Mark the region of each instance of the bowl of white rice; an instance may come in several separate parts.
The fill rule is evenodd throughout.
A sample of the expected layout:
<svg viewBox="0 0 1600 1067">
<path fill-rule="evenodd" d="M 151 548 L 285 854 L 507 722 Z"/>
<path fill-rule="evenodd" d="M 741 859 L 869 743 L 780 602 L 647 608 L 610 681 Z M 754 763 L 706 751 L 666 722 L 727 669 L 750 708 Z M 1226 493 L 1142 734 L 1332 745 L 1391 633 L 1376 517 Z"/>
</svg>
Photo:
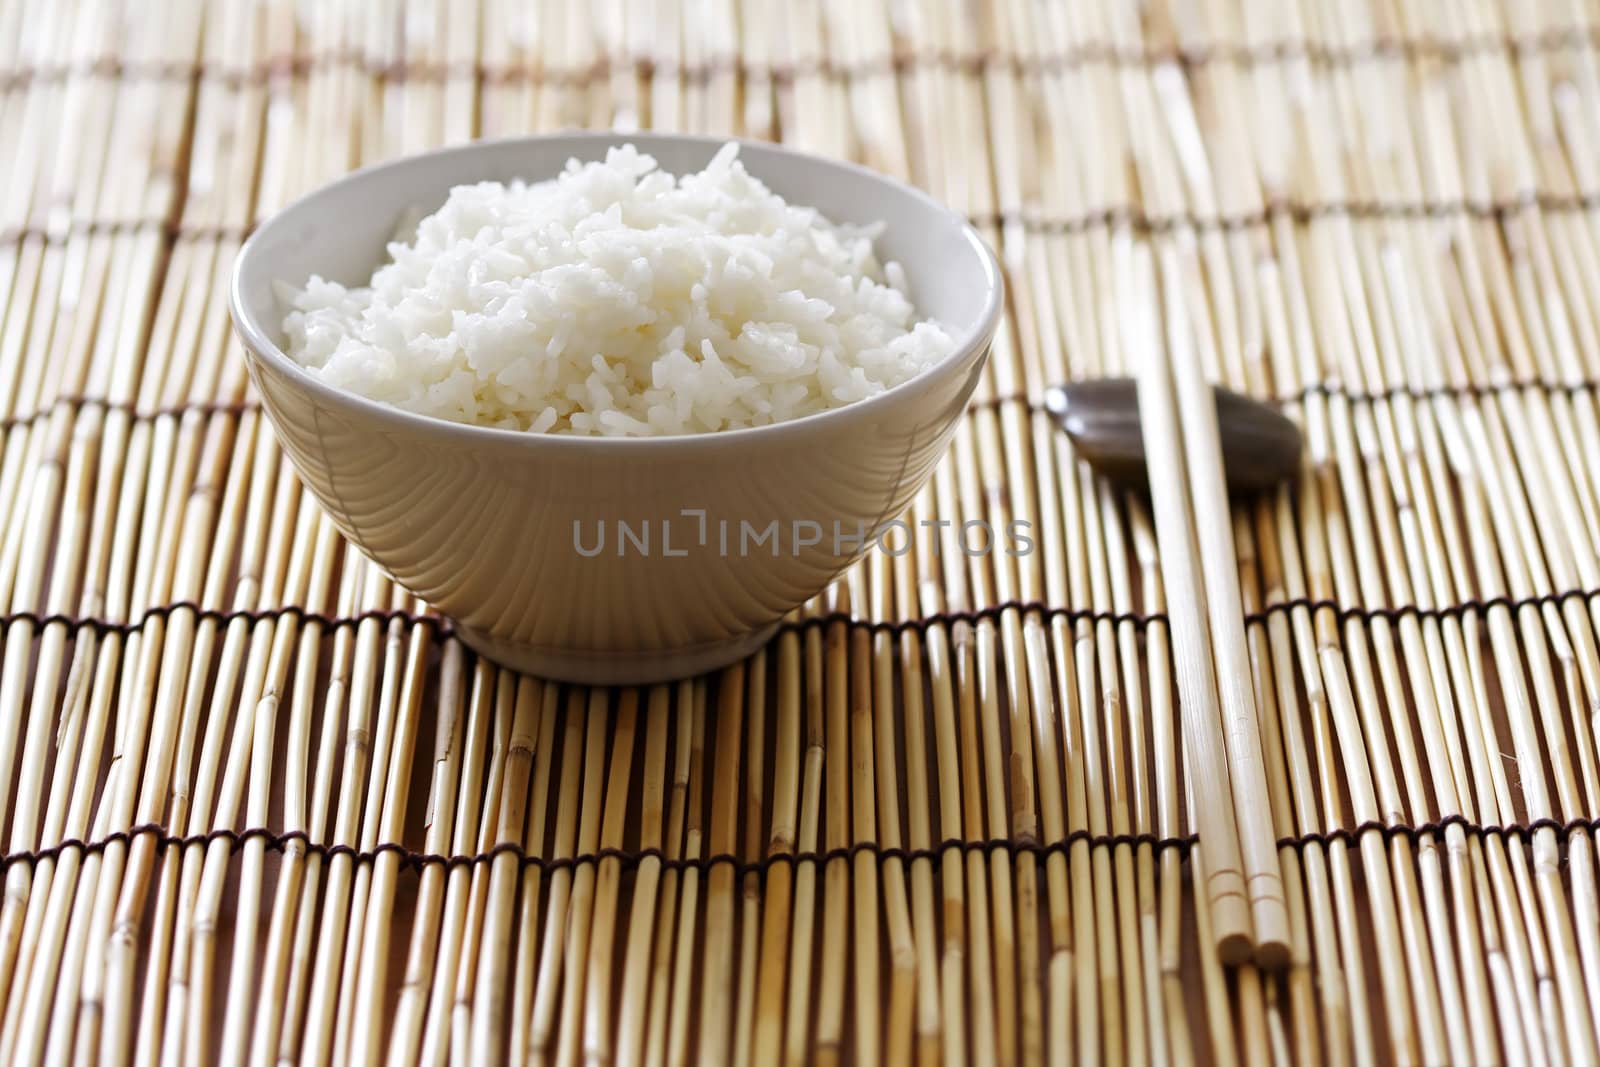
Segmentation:
<svg viewBox="0 0 1600 1067">
<path fill-rule="evenodd" d="M 264 223 L 239 253 L 230 302 L 253 382 L 289 459 L 341 532 L 398 582 L 447 614 L 468 646 L 515 669 L 573 682 L 634 683 L 693 675 L 733 662 L 761 645 L 786 614 L 813 597 L 865 551 L 903 551 L 908 532 L 896 521 L 932 473 L 977 382 L 1002 311 L 1002 280 L 995 257 L 967 222 L 919 191 L 866 169 L 765 144 L 675 135 L 577 133 L 471 144 L 360 170 L 298 201 Z"/>
</svg>

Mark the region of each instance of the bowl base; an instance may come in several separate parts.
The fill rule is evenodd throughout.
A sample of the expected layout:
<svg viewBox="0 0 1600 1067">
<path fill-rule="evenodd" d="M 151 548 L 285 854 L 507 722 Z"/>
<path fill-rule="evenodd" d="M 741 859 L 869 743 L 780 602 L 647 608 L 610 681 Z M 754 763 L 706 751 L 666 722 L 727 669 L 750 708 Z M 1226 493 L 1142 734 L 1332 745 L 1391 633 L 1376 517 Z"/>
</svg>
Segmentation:
<svg viewBox="0 0 1600 1067">
<path fill-rule="evenodd" d="M 514 643 L 459 624 L 455 634 L 472 650 L 503 666 L 545 679 L 589 685 L 634 685 L 677 680 L 714 671 L 749 656 L 769 641 L 780 625 L 774 623 L 748 634 L 717 644 L 687 650 L 640 653 L 599 653 L 565 652 Z"/>
</svg>

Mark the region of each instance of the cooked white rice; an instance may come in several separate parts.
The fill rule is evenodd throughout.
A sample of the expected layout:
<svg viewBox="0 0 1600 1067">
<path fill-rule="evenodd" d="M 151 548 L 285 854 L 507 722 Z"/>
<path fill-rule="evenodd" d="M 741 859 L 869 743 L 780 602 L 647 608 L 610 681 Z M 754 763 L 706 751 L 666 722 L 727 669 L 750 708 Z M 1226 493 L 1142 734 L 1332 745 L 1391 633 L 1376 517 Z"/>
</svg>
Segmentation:
<svg viewBox="0 0 1600 1067">
<path fill-rule="evenodd" d="M 290 356 L 331 385 L 421 414 L 467 423 L 537 432 L 625 436 L 712 432 L 784 421 L 869 398 L 910 379 L 953 351 L 954 341 L 940 325 L 918 319 L 897 264 L 878 265 L 869 230 L 833 225 L 813 209 L 790 205 L 747 173 L 728 143 L 702 172 L 673 178 L 631 145 L 611 149 L 604 163 L 570 164 L 557 179 L 532 184 L 488 182 L 454 188 L 442 208 L 418 222 L 414 236 L 389 245 L 392 261 L 377 269 L 368 287 L 350 288 L 313 276 L 302 291 L 283 286 Z"/>
</svg>

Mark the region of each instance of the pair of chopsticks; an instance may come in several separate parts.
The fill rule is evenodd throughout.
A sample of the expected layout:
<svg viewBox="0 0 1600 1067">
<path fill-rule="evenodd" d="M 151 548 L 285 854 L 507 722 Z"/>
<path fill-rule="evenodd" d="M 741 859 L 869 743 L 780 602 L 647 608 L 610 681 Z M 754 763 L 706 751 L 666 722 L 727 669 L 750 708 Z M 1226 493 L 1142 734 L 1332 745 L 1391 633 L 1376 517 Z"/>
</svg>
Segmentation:
<svg viewBox="0 0 1600 1067">
<path fill-rule="evenodd" d="M 1214 946 L 1223 962 L 1285 967 L 1290 957 L 1289 923 L 1278 859 L 1247 650 L 1235 549 L 1212 386 L 1203 377 L 1181 291 L 1176 248 L 1162 248 L 1159 287 L 1149 247 L 1135 246 L 1121 261 L 1123 333 L 1137 359 L 1139 412 L 1173 642 L 1188 784 L 1199 844 L 1196 877 L 1208 910 Z"/>
</svg>

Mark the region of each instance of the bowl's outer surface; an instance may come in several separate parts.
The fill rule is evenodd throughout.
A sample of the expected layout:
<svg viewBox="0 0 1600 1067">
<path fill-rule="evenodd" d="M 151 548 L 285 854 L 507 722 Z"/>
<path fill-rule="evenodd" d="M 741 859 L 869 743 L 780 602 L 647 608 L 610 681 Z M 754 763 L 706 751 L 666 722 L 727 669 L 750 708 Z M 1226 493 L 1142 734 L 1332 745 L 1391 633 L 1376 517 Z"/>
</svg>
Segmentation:
<svg viewBox="0 0 1600 1067">
<path fill-rule="evenodd" d="M 863 551 L 848 538 L 899 516 L 932 472 L 977 381 L 998 320 L 1001 281 L 992 255 L 966 224 L 927 198 L 861 169 L 751 143 L 740 153 L 750 171 L 792 202 L 814 204 L 835 221 L 885 223 L 879 253 L 903 264 L 917 306 L 971 340 L 960 352 L 906 385 L 866 402 L 759 430 L 667 438 L 608 440 L 493 431 L 420 417 L 328 388 L 293 364 L 279 349 L 283 312 L 273 286 L 317 274 L 351 284 L 365 282 L 404 211 L 441 204 L 450 187 L 469 181 L 549 178 L 570 158 L 601 159 L 607 147 L 630 140 L 672 172 L 699 169 L 722 142 L 714 139 L 590 134 L 482 143 L 359 172 L 298 202 L 265 224 L 242 251 L 234 280 L 233 309 L 254 382 L 292 463 L 344 534 L 393 577 L 497 650 L 519 649 L 547 673 L 595 680 L 656 674 L 682 673 L 673 664 L 699 668 L 819 592 Z M 776 541 L 756 541 L 776 521 Z"/>
</svg>

